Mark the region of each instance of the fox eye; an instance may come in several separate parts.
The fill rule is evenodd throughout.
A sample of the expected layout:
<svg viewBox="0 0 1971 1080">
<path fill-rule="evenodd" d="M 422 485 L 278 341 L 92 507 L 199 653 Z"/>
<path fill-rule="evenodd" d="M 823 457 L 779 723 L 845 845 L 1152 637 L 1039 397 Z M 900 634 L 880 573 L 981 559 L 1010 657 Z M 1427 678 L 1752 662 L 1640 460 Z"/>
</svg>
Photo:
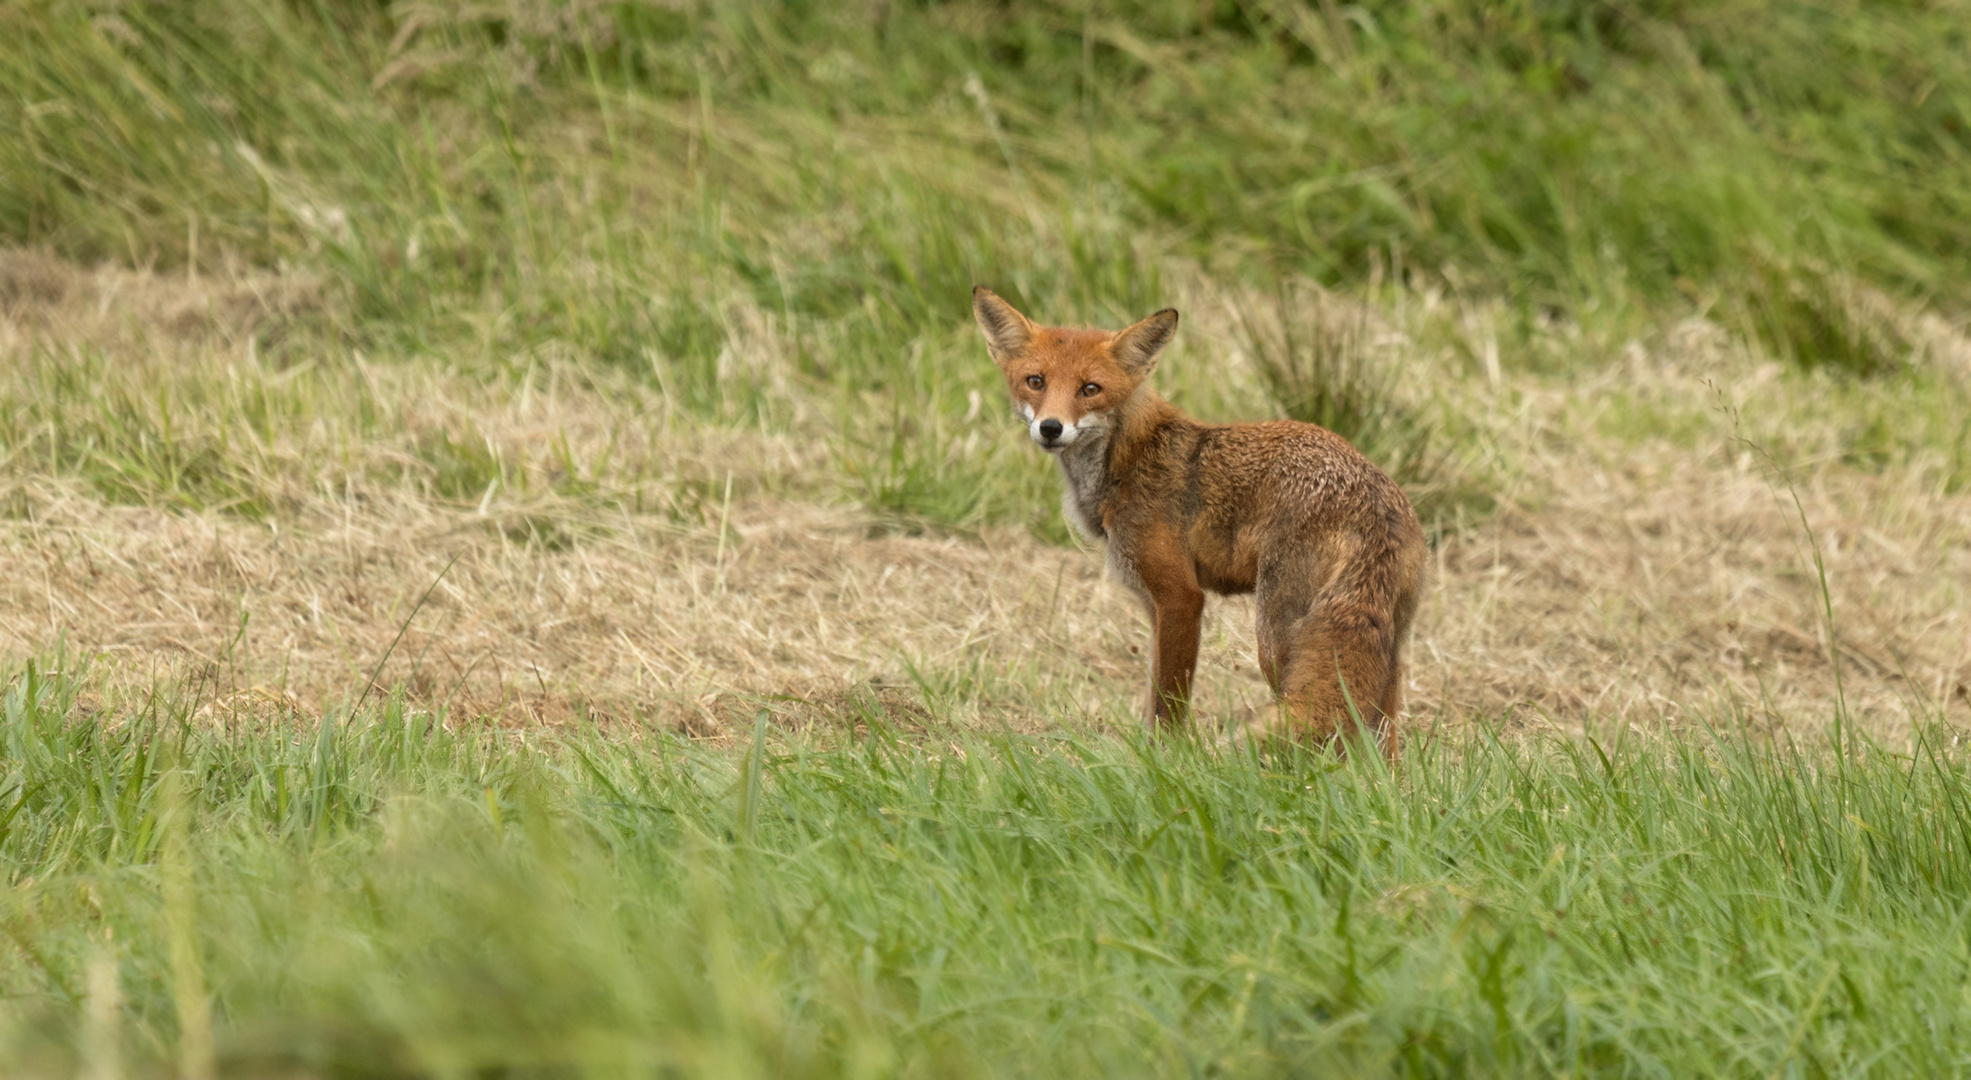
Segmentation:
<svg viewBox="0 0 1971 1080">
<path fill-rule="evenodd" d="M 1039 375 L 1035 374 L 1027 377 L 1025 381 L 1030 388 L 1037 391 L 1044 387 L 1044 379 Z"/>
<path fill-rule="evenodd" d="M 1082 386 L 1080 392 L 1082 396 L 1094 396 L 1100 393 L 1102 389 L 1101 386 L 1093 382 L 1089 382 Z"/>
</svg>

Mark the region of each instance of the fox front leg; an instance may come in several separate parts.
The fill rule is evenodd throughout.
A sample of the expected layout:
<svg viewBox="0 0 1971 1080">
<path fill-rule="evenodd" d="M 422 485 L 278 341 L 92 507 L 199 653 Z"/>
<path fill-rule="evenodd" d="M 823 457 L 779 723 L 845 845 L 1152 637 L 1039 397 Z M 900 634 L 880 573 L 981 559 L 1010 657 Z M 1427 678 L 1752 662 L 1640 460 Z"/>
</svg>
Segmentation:
<svg viewBox="0 0 1971 1080">
<path fill-rule="evenodd" d="M 1179 725 L 1187 714 L 1198 649 L 1204 596 L 1193 569 L 1173 537 L 1157 537 L 1162 541 L 1144 544 L 1134 563 L 1150 608 L 1154 636 L 1151 677 L 1150 723 L 1167 730 Z"/>
<path fill-rule="evenodd" d="M 1154 603 L 1154 651 L 1151 677 L 1152 693 L 1150 720 L 1151 726 L 1171 730 L 1183 722 L 1187 713 L 1199 646 L 1203 593 L 1195 590 L 1191 593 Z"/>
</svg>

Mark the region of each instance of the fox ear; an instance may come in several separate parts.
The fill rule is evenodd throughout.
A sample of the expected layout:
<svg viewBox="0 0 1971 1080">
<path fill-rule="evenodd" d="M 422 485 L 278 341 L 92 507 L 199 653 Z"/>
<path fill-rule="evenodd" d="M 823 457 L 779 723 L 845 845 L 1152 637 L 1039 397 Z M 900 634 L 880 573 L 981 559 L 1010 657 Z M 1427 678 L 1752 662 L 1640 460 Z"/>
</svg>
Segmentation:
<svg viewBox="0 0 1971 1080">
<path fill-rule="evenodd" d="M 1034 327 L 1028 319 L 1009 304 L 984 286 L 976 286 L 973 292 L 973 309 L 976 320 L 986 339 L 993 361 L 1003 366 L 1022 353 L 1032 340 Z"/>
<path fill-rule="evenodd" d="M 1155 368 L 1158 356 L 1174 337 L 1179 318 L 1175 309 L 1163 309 L 1116 334 L 1110 343 L 1111 356 L 1130 374 L 1139 377 L 1147 377 Z"/>
</svg>

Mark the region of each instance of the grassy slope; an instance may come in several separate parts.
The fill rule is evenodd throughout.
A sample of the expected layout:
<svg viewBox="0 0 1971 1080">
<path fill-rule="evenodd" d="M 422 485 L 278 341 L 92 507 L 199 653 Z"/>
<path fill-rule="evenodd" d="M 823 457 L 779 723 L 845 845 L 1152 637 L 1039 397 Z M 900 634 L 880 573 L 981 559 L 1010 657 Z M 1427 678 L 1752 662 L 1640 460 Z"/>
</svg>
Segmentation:
<svg viewBox="0 0 1971 1080">
<path fill-rule="evenodd" d="M 0 31 L 29 45 L 0 59 L 8 136 L 0 139 L 0 235 L 70 256 L 166 266 L 282 265 L 326 276 L 323 302 L 258 342 L 277 365 L 312 358 L 428 359 L 487 378 L 517 378 L 543 357 L 624 368 L 661 386 L 669 407 L 712 422 L 827 433 L 842 494 L 906 521 L 967 528 L 1012 521 L 1065 540 L 1032 457 L 952 451 L 993 385 L 953 298 L 985 280 L 1047 318 L 1118 323 L 1208 284 L 1245 308 L 1281 273 L 1304 274 L 1380 302 L 1391 287 L 1500 308 L 1486 333 L 1507 365 L 1578 370 L 1695 312 L 1811 366 L 1891 371 L 1924 346 L 1915 326 L 1926 302 L 1952 313 L 1963 300 L 1967 158 L 1962 8 L 1776 5 L 1476 7 L 1445 4 L 1369 10 L 1341 23 L 1292 4 L 1154 4 L 1102 13 L 1041 4 L 688 9 L 539 4 L 480 14 L 214 2 L 106 11 L 39 2 L 0 12 Z M 1191 333 L 1184 347 L 1214 361 L 1168 372 L 1165 389 L 1208 416 L 1273 410 L 1265 395 L 1214 377 L 1223 346 Z M 274 493 L 226 489 L 193 505 L 264 507 Z M 1436 336 L 1480 364 L 1483 347 L 1450 322 Z M 169 477 L 125 485 L 138 502 L 166 495 Z M 1536 346 L 1554 325 L 1579 334 L 1561 351 Z M 745 361 L 765 349 L 786 358 L 783 372 Z"/>
<path fill-rule="evenodd" d="M 1705 447 L 1711 402 L 1624 392 L 1603 362 L 1695 311 L 1800 362 L 1746 427 L 1785 456 L 1906 474 L 1925 492 L 1971 484 L 1963 384 L 1908 360 L 1917 310 L 1960 308 L 1970 226 L 1964 5 L 1417 5 L 1322 9 L 1282 3 L 814 7 L 517 5 L 495 14 L 210 2 L 99 9 L 41 1 L 1 8 L 0 222 L 8 242 L 220 279 L 269 269 L 316 286 L 221 349 L 38 342 L 0 384 L 9 513 L 32 518 L 36 485 L 79 484 L 92 498 L 292 524 L 296 505 L 354 488 L 470 509 L 497 482 L 586 527 L 633 504 L 715 521 L 721 470 L 615 433 L 480 432 L 485 399 L 527 396 L 543 366 L 626 408 L 619 424 L 793 433 L 828 453 L 741 481 L 950 528 L 1012 521 L 1060 537 L 1046 464 L 979 431 L 970 392 L 999 393 L 964 323 L 964 289 L 983 278 L 1048 317 L 1116 322 L 1188 293 L 1207 311 L 1249 304 L 1283 272 L 1308 275 L 1400 316 L 1413 345 L 1484 374 L 1485 344 L 1574 394 L 1609 438 Z M 573 733 L 537 744 L 441 731 L 394 705 L 299 733 L 185 733 L 186 706 L 76 705 L 73 684 L 22 677 L 7 700 L 0 784 L 7 1062 L 56 1075 L 113 1045 L 142 1069 L 176 1059 L 186 1007 L 213 992 L 220 1059 L 233 1071 L 457 1072 L 481 1066 L 699 1075 L 1286 1072 L 1325 1063 L 1436 1073 L 1940 1073 L 1963 1067 L 1963 774 L 1957 759 L 1721 746 L 1460 743 L 1421 751 L 1399 783 L 1313 761 L 1252 764 L 1125 742 L 997 739 L 946 729 L 804 748 L 772 739 L 765 758 Z M 1263 388 L 1221 376 L 1227 337 L 1192 332 L 1166 386 L 1204 413 L 1273 410 Z M 1420 394 L 1444 441 L 1497 457 L 1487 424 Z M 56 277 L 0 274 L 0 303 L 34 302 Z"/>
<path fill-rule="evenodd" d="M 1050 5 L 723 6 L 711 11 L 540 4 L 472 15 L 385 15 L 365 5 L 331 6 L 320 16 L 260 5 L 139 6 L 92 22 L 67 5 L 27 4 L 9 22 L 28 42 L 4 72 L 22 101 L 24 140 L 0 204 L 9 233 L 86 254 L 187 256 L 189 217 L 204 216 L 207 240 L 261 256 L 295 250 L 306 230 L 341 231 L 307 193 L 344 208 L 352 265 L 378 278 L 420 223 L 463 231 L 425 244 L 465 255 L 467 284 L 501 272 L 505 256 L 567 258 L 557 240 L 607 258 L 611 239 L 683 247 L 797 307 L 837 315 L 872 289 L 906 321 L 944 324 L 943 277 L 1024 270 L 1035 298 L 1140 304 L 1140 286 L 1077 264 L 1072 234 L 1025 267 L 1023 211 L 1112 210 L 1134 227 L 1167 222 L 1190 248 L 1305 266 L 1332 280 L 1401 253 L 1431 273 L 1446 265 L 1542 303 L 1665 298 L 1681 275 L 1701 289 L 1728 289 L 1746 256 L 1827 260 L 1886 284 L 1941 291 L 1963 270 L 1967 117 L 1962 7 L 1742 3 L 1718 5 L 1415 5 L 1358 11 L 1353 23 L 1292 4 L 1137 3 L 1100 11 Z M 765 280 L 805 240 L 823 245 L 791 280 Z M 792 219 L 835 216 L 812 238 L 785 236 Z M 600 171 L 580 197 L 554 183 Z M 550 182 L 532 207 L 515 181 Z"/>
</svg>

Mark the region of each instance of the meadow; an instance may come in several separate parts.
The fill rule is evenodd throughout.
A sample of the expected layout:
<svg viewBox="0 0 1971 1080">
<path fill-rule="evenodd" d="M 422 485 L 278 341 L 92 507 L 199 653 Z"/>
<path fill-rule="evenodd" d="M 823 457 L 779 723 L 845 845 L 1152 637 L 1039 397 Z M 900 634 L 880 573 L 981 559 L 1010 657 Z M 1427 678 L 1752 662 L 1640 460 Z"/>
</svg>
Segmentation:
<svg viewBox="0 0 1971 1080">
<path fill-rule="evenodd" d="M 1971 781 L 1960 734 L 1971 717 L 1971 70 L 1963 2 L 1119 3 L 23 2 L 0 16 L 0 873 L 0 1070 L 30 1076 L 1932 1075 L 1971 1068 Z M 1408 754 L 1398 771 L 1305 748 L 1258 756 L 1220 750 L 1215 733 L 1266 704 L 1244 599 L 1208 608 L 1194 739 L 1143 734 L 1143 620 L 1061 519 L 1054 467 L 1029 445 L 968 317 L 975 282 L 1047 321 L 1117 326 L 1169 304 L 1185 319 L 1157 385 L 1200 417 L 1312 419 L 1348 436 L 1405 484 L 1432 534 L 1432 580 L 1410 653 Z"/>
</svg>

